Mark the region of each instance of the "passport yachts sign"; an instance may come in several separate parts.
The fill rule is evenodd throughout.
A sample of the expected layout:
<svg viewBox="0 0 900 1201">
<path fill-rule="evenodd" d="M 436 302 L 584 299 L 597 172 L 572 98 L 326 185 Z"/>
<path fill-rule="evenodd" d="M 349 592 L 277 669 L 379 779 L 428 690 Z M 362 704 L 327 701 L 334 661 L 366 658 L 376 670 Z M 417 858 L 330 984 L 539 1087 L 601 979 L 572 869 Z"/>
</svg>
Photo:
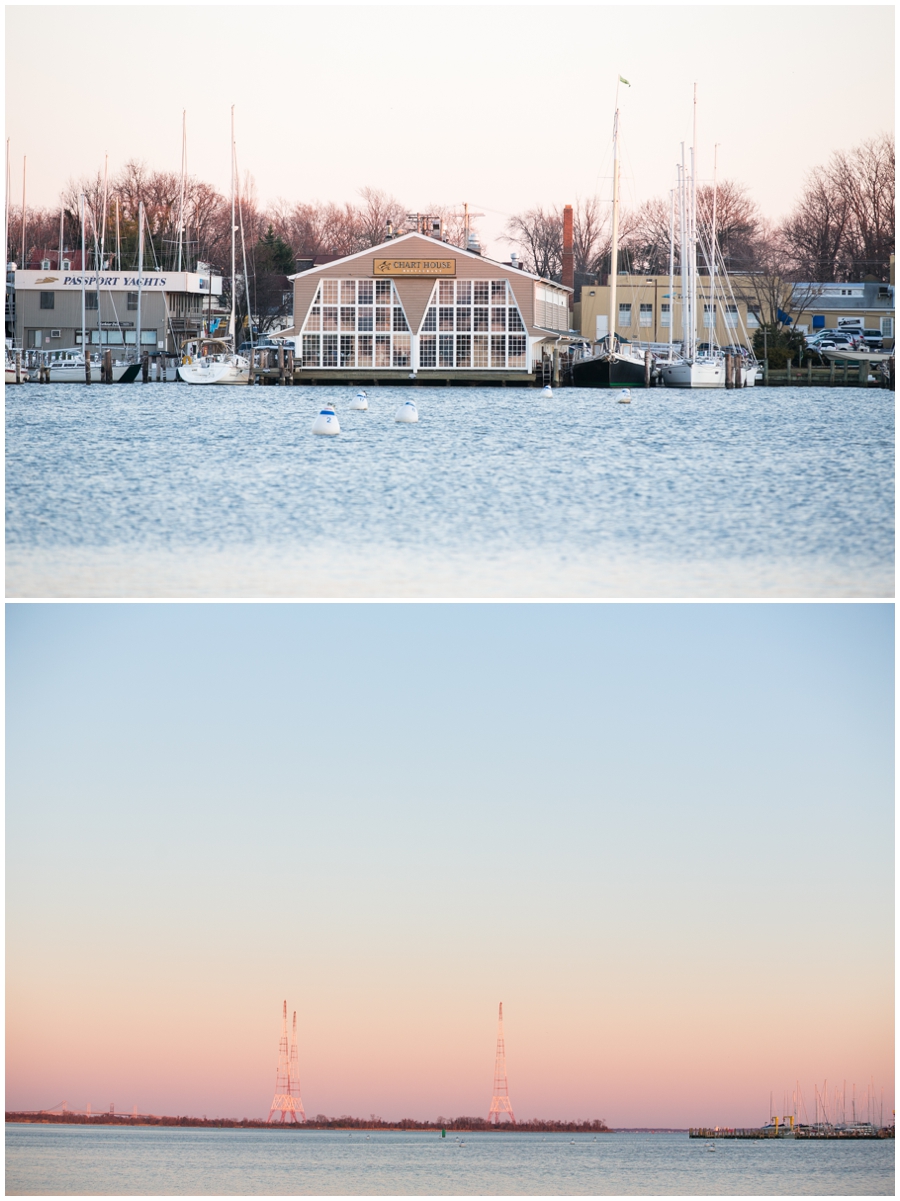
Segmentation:
<svg viewBox="0 0 900 1201">
<path fill-rule="evenodd" d="M 375 258 L 373 265 L 373 275 L 378 276 L 456 276 L 456 262 L 455 258 L 423 259 Z"/>
</svg>

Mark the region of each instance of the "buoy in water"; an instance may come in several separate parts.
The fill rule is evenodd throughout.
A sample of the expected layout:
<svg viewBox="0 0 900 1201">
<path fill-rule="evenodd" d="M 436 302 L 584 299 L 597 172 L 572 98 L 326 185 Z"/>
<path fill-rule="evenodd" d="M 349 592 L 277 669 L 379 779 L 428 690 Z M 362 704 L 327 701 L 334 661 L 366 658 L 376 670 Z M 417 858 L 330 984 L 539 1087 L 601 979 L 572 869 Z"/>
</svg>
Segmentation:
<svg viewBox="0 0 900 1201">
<path fill-rule="evenodd" d="M 352 410 L 368 410 L 368 404 L 367 393 L 362 389 L 357 392 L 355 397 L 350 403 L 348 407 Z"/>
<path fill-rule="evenodd" d="M 416 406 L 411 400 L 407 400 L 399 407 L 395 413 L 395 422 L 404 423 L 412 423 L 418 421 L 418 414 Z"/>
<path fill-rule="evenodd" d="M 618 403 L 629 404 L 631 403 L 632 398 L 630 389 L 621 389 L 616 399 Z"/>
<path fill-rule="evenodd" d="M 334 409 L 326 403 L 314 421 L 312 427 L 313 434 L 322 435 L 336 435 L 340 433 L 340 426 L 337 418 Z"/>
<path fill-rule="evenodd" d="M 541 391 L 541 397 L 552 397 L 553 394 L 551 386 L 549 385 L 544 385 Z"/>
</svg>

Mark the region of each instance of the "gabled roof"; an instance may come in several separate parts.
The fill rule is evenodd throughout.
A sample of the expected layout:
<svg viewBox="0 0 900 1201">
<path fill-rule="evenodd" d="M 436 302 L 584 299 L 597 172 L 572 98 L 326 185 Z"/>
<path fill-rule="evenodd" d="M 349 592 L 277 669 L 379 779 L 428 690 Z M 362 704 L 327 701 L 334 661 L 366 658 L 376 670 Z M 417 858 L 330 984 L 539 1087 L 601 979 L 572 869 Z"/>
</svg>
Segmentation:
<svg viewBox="0 0 900 1201">
<path fill-rule="evenodd" d="M 350 262 L 382 250 L 389 252 L 400 243 L 414 239 L 427 243 L 431 242 L 456 256 L 460 255 L 477 262 L 489 263 L 520 276 L 544 283 L 568 292 L 574 292 L 573 288 L 568 287 L 557 282 L 489 258 L 450 244 L 436 241 L 416 232 L 410 232 L 342 258 L 338 258 L 326 264 L 321 264 L 289 276 L 288 279 L 292 280 L 313 275 L 328 268 L 333 268 L 336 263 Z"/>
</svg>

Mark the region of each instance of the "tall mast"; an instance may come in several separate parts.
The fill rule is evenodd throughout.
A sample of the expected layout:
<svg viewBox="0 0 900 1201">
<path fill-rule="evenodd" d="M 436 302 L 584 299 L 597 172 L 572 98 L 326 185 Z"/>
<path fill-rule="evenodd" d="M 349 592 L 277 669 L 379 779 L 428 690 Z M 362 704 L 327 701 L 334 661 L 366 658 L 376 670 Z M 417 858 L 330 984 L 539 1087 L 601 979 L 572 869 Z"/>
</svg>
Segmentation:
<svg viewBox="0 0 900 1201">
<path fill-rule="evenodd" d="M 691 335 L 691 358 L 696 357 L 697 323 L 698 310 L 697 299 L 697 223 L 696 190 L 697 168 L 697 86 L 695 82 L 694 87 L 693 114 L 693 143 L 691 149 L 691 188 L 690 209 L 691 255 L 690 265 L 691 273 L 692 320 Z"/>
<path fill-rule="evenodd" d="M 675 197 L 674 188 L 670 192 L 670 210 L 669 233 L 670 244 L 669 249 L 669 320 L 668 343 L 668 360 L 672 362 L 672 352 L 674 317 L 674 233 L 675 215 Z"/>
<path fill-rule="evenodd" d="M 710 239 L 711 249 L 710 272 L 710 283 L 709 290 L 713 316 L 713 336 L 710 341 L 717 340 L 717 330 L 715 282 L 717 253 L 717 156 L 718 142 L 714 147 L 714 170 L 712 216 L 712 225 Z"/>
<path fill-rule="evenodd" d="M 619 177 L 618 132 L 619 111 L 618 106 L 618 82 L 617 82 L 613 137 L 613 196 L 611 242 L 610 283 L 609 348 L 614 352 L 616 345 L 617 317 L 618 230 L 619 224 Z"/>
<path fill-rule="evenodd" d="M 87 355 L 86 340 L 86 306 L 85 283 L 85 195 L 81 192 L 79 200 L 81 231 L 81 328 L 82 334 L 81 341 L 83 354 Z"/>
<path fill-rule="evenodd" d="M 144 238 L 144 202 L 139 201 L 138 230 L 139 245 L 138 250 L 138 282 L 136 324 L 136 352 L 139 362 L 141 354 L 141 318 L 142 284 Z"/>
<path fill-rule="evenodd" d="M 100 262 L 97 268 L 105 267 L 105 243 L 107 219 L 108 199 L 108 153 L 105 157 L 103 195 L 103 213 L 100 234 Z"/>
<path fill-rule="evenodd" d="M 119 199 L 117 196 L 116 201 L 116 244 L 117 266 L 117 271 L 121 273 L 121 254 L 120 231 L 120 218 Z"/>
<path fill-rule="evenodd" d="M 678 168 L 679 186 L 679 235 L 682 302 L 681 306 L 682 322 L 682 350 L 685 358 L 690 358 L 690 328 L 692 316 L 690 304 L 688 239 L 686 212 L 686 182 L 685 147 L 682 141 L 681 148 L 681 163 Z"/>
<path fill-rule="evenodd" d="M 182 272 L 182 255 L 184 228 L 184 205 L 186 161 L 186 110 L 183 110 L 182 151 L 181 178 L 179 212 L 179 221 L 177 251 L 177 271 Z"/>
<path fill-rule="evenodd" d="M 4 239 L 5 269 L 5 273 L 9 260 L 9 216 L 10 194 L 10 139 L 7 137 L 6 148 L 6 168 L 5 191 L 4 227 L 5 235 Z"/>
<path fill-rule="evenodd" d="M 234 105 L 231 109 L 231 239 L 231 309 L 229 321 L 229 335 L 233 342 L 235 335 L 235 260 L 236 250 L 235 235 L 236 231 L 235 224 L 235 170 L 234 166 L 235 154 L 234 131 Z"/>
<path fill-rule="evenodd" d="M 61 204 L 60 215 L 59 251 L 58 256 L 58 269 L 61 273 L 64 251 L 64 209 Z"/>
<path fill-rule="evenodd" d="M 25 260 L 26 246 L 26 176 L 27 156 L 23 156 L 23 175 L 22 200 L 22 269 L 27 269 L 27 264 Z"/>
<path fill-rule="evenodd" d="M 249 278 L 247 266 L 246 248 L 244 231 L 242 207 L 238 190 L 238 212 L 241 240 L 244 288 L 248 327 L 248 336 L 252 351 L 253 341 L 253 327 L 250 303 L 249 284 Z M 233 158 L 235 175 L 239 181 L 239 176 L 236 158 L 236 146 L 233 145 Z"/>
</svg>

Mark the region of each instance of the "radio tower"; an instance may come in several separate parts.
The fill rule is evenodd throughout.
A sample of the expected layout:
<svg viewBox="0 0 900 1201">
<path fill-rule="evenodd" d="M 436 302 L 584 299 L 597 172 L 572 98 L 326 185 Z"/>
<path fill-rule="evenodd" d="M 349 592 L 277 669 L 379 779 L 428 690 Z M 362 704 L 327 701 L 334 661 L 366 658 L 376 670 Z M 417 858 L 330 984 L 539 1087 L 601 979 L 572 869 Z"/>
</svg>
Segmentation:
<svg viewBox="0 0 900 1201">
<path fill-rule="evenodd" d="M 289 1114 L 291 1123 L 305 1122 L 305 1113 L 300 1095 L 299 1080 L 299 1066 L 297 1046 L 296 1010 L 293 1015 L 293 1028 L 290 1057 L 288 1053 L 287 1024 L 287 1008 L 285 999 L 283 1006 L 282 1034 L 279 1043 L 279 1061 L 277 1073 L 275 1094 L 267 1121 L 271 1123 L 275 1114 L 280 1111 L 282 1125 Z"/>
<path fill-rule="evenodd" d="M 508 1113 L 511 1122 L 515 1124 L 515 1119 L 508 1093 L 508 1084 L 505 1057 L 505 1044 L 503 1030 L 503 1011 L 501 1002 L 499 1007 L 497 1049 L 496 1054 L 493 1096 L 489 1114 L 489 1121 L 499 1125 L 501 1113 Z"/>
</svg>

